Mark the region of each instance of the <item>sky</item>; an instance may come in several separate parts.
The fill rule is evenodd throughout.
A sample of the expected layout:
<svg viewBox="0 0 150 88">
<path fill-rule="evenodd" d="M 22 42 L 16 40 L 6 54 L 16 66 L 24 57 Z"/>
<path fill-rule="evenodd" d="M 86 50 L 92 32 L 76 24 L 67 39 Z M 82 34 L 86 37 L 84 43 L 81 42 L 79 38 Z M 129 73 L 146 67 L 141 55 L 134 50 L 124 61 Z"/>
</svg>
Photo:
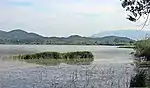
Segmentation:
<svg viewBox="0 0 150 88">
<path fill-rule="evenodd" d="M 9 31 L 15 29 L 22 29 L 28 32 L 34 32 L 40 34 L 44 36 L 67 36 L 71 35 L 78 34 L 82 36 L 90 36 L 93 34 L 98 33 L 102 31 L 117 30 L 129 30 L 127 29 L 135 30 L 139 28 L 140 27 L 136 25 L 126 19 L 126 10 L 121 7 L 121 3 L 120 0 L 0 0 L 0 29 L 5 31 Z"/>
</svg>

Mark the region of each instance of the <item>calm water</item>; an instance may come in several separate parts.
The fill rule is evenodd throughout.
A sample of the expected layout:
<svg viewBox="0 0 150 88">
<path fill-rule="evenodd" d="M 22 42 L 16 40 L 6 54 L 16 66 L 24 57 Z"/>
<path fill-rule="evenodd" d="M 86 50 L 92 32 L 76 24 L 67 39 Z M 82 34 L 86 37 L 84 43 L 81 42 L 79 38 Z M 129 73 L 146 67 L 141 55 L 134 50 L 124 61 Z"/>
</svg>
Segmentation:
<svg viewBox="0 0 150 88">
<path fill-rule="evenodd" d="M 0 45 L 0 58 L 1 56 L 0 65 L 0 88 L 128 88 L 130 81 L 131 76 L 133 73 L 133 66 L 131 65 L 133 58 L 130 54 L 133 50 L 131 49 L 123 49 L 110 46 L 90 46 L 62 45 Z M 35 64 L 31 64 L 24 62 L 18 61 L 8 60 L 9 58 L 7 56 L 22 54 L 27 54 L 39 52 L 50 51 L 66 52 L 75 51 L 83 51 L 81 50 L 86 51 L 84 50 L 90 51 L 93 53 L 95 58 L 93 63 L 90 65 L 68 65 L 63 63 L 59 65 L 55 66 L 40 66 Z"/>
</svg>

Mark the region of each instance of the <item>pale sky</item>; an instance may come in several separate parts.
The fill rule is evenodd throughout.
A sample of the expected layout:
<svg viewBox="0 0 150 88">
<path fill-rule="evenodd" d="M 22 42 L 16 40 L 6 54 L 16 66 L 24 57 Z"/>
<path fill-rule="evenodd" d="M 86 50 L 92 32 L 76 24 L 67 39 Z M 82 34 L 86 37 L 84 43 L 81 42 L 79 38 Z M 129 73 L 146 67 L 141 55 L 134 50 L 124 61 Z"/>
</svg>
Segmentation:
<svg viewBox="0 0 150 88">
<path fill-rule="evenodd" d="M 137 26 L 131 22 L 126 19 L 125 9 L 122 8 L 120 0 L 1 0 L 0 3 L 0 29 L 6 31 L 10 31 L 10 30 L 19 28 L 29 32 L 33 32 L 46 36 L 68 36 L 74 34 L 78 34 L 84 36 L 90 36 L 93 34 L 98 33 L 102 31 L 109 30 L 123 30 L 130 29 L 135 30 L 140 27 L 138 26 Z"/>
</svg>

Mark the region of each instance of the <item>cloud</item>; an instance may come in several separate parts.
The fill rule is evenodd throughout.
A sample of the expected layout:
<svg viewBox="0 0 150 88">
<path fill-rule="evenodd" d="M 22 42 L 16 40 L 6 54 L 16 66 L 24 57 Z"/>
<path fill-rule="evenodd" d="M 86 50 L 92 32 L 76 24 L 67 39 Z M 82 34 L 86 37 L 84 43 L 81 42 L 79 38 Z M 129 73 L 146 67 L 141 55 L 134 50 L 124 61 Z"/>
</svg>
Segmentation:
<svg viewBox="0 0 150 88">
<path fill-rule="evenodd" d="M 129 21 L 125 19 L 124 13 L 125 11 L 121 7 L 119 0 L 2 0 L 0 4 L 0 12 L 1 10 L 0 18 L 0 29 L 10 30 L 13 29 L 17 28 L 21 28 L 27 31 L 36 32 L 48 36 L 67 36 L 71 34 L 79 34 L 87 36 L 89 36 L 93 34 L 102 30 L 114 30 L 126 28 L 134 28 L 131 23 L 127 22 Z"/>
<path fill-rule="evenodd" d="M 31 9 L 37 9 L 35 10 L 39 9 L 47 11 L 50 9 L 60 10 L 65 11 L 79 13 L 101 13 L 99 12 L 103 13 L 102 12 L 106 13 L 104 12 L 109 13 L 113 12 L 117 9 L 112 5 L 109 3 L 112 1 L 96 0 L 8 0 L 8 4 L 15 6 L 31 6 L 30 10 Z"/>
<path fill-rule="evenodd" d="M 75 13 L 84 14 L 93 14 L 106 13 L 112 13 L 113 12 L 114 13 L 116 9 L 111 7 L 112 6 L 100 5 L 90 5 L 76 4 L 77 5 L 72 5 L 64 6 L 64 9 L 65 7 L 68 11 L 72 12 L 71 11 Z"/>
</svg>

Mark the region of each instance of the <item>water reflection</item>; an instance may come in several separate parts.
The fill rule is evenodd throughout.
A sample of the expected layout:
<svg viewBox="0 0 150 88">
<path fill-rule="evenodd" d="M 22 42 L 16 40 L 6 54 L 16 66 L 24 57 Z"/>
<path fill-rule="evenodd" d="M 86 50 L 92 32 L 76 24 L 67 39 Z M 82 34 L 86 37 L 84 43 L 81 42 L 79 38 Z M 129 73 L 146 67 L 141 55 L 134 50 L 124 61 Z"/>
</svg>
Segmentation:
<svg viewBox="0 0 150 88">
<path fill-rule="evenodd" d="M 81 60 L 83 61 L 79 60 L 80 61 L 76 60 L 70 60 L 56 59 L 57 60 L 53 59 L 54 60 L 50 59 L 31 59 L 27 60 L 21 60 L 29 63 L 35 63 L 41 65 L 45 65 L 49 66 L 58 65 L 62 64 L 62 63 L 70 65 L 91 65 L 93 63 L 93 59 L 89 60 L 90 59 L 86 60 Z"/>
</svg>

